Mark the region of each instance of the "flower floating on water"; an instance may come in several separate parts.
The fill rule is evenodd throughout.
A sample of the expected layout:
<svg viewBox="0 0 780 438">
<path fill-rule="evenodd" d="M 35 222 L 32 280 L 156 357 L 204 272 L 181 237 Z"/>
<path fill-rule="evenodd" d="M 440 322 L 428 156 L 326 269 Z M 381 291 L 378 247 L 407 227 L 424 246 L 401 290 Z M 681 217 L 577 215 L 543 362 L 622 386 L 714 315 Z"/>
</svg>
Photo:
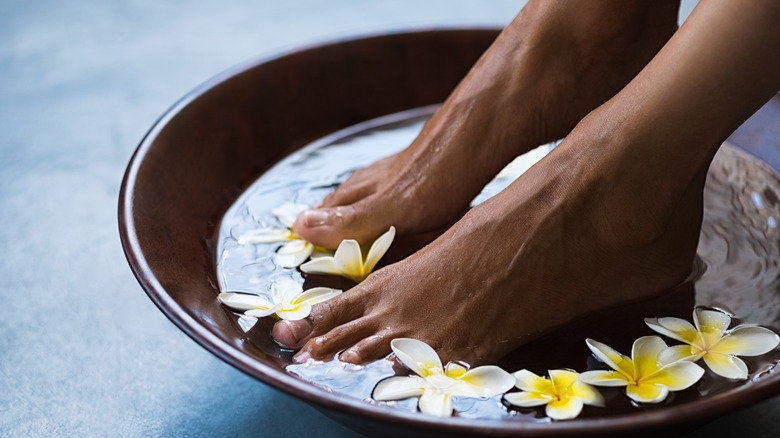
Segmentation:
<svg viewBox="0 0 780 438">
<path fill-rule="evenodd" d="M 258 228 L 238 237 L 239 244 L 251 244 L 285 242 L 276 253 L 276 259 L 280 266 L 287 268 L 294 268 L 299 266 L 311 256 L 315 249 L 314 245 L 299 237 L 293 230 L 293 224 L 300 213 L 308 209 L 307 205 L 287 203 L 278 208 L 271 210 L 281 224 L 287 228 Z"/>
<path fill-rule="evenodd" d="M 566 420 L 575 418 L 579 415 L 586 404 L 600 407 L 604 407 L 604 400 L 601 394 L 593 387 L 579 380 L 579 374 L 575 372 L 566 370 L 552 370 L 548 371 L 550 379 L 543 378 L 525 369 L 512 374 L 516 380 L 515 386 L 523 391 L 504 395 L 505 400 L 513 405 L 521 407 L 533 407 L 546 405 L 545 410 L 548 417 L 557 420 Z"/>
<path fill-rule="evenodd" d="M 731 330 L 727 330 L 731 322 L 730 316 L 720 311 L 697 308 L 693 313 L 694 326 L 685 320 L 671 317 L 645 319 L 646 324 L 655 331 L 685 343 L 684 345 L 677 345 L 664 352 L 664 360 L 687 359 L 693 361 L 703 358 L 710 370 L 723 377 L 734 379 L 747 379 L 748 375 L 747 365 L 738 356 L 754 356 L 764 354 L 775 348 L 780 342 L 780 336 L 768 329 L 754 325 L 739 325 Z"/>
<path fill-rule="evenodd" d="M 417 375 L 393 377 L 381 381 L 374 390 L 373 399 L 380 401 L 398 400 L 411 397 L 419 397 L 418 408 L 424 413 L 440 417 L 451 416 L 453 409 L 452 396 L 483 397 L 490 397 L 504 393 L 514 386 L 515 380 L 509 373 L 496 366 L 491 365 L 478 367 L 470 370 L 465 366 L 458 363 L 450 362 L 444 367 L 434 349 L 422 341 L 405 338 L 397 338 L 392 341 L 391 346 L 397 358 Z"/>
<path fill-rule="evenodd" d="M 374 241 L 364 258 L 361 248 L 357 241 L 351 239 L 343 240 L 332 257 L 327 256 L 314 259 L 302 265 L 301 270 L 306 273 L 315 274 L 328 274 L 345 276 L 359 283 L 366 278 L 389 248 L 395 236 L 395 228 L 391 226 L 389 230 Z"/>
<path fill-rule="evenodd" d="M 703 376 L 704 370 L 692 362 L 684 360 L 679 360 L 671 363 L 659 361 L 659 356 L 667 347 L 663 340 L 657 336 L 645 336 L 638 339 L 633 343 L 631 359 L 625 356 L 606 345 L 590 339 L 586 340 L 587 345 L 598 358 L 611 367 L 614 371 L 588 371 L 581 374 L 579 379 L 584 382 L 600 386 L 626 386 L 626 394 L 632 399 L 638 402 L 651 403 L 658 403 L 664 400 L 670 391 L 677 391 L 685 389 L 697 382 Z"/>
<path fill-rule="evenodd" d="M 555 143 L 552 144 L 540 146 L 517 157 L 502 169 L 495 178 L 498 180 L 516 179 L 547 154 L 551 150 Z"/>
<path fill-rule="evenodd" d="M 246 316 L 261 317 L 273 315 L 281 319 L 290 320 L 297 320 L 305 318 L 309 315 L 314 304 L 321 303 L 342 293 L 341 290 L 322 287 L 317 287 L 302 291 L 302 287 L 294 280 L 283 277 L 272 284 L 271 289 L 270 300 L 260 296 L 246 293 L 226 292 L 219 294 L 218 298 L 220 302 L 234 310 L 242 311 Z"/>
</svg>

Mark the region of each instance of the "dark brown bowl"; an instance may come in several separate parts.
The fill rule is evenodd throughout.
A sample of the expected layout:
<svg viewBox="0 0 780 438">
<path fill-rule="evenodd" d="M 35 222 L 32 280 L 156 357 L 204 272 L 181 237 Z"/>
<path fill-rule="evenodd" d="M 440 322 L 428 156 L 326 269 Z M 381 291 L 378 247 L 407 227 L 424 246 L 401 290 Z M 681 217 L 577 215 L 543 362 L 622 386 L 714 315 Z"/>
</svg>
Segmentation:
<svg viewBox="0 0 780 438">
<path fill-rule="evenodd" d="M 287 373 L 277 359 L 267 355 L 249 341 L 217 300 L 216 240 L 221 217 L 239 195 L 259 175 L 283 157 L 318 138 L 369 119 L 441 102 L 499 33 L 498 29 L 453 29 L 390 34 L 324 44 L 253 62 L 219 75 L 184 97 L 154 125 L 137 149 L 126 171 L 119 198 L 119 223 L 122 242 L 129 264 L 145 292 L 168 318 L 195 341 L 226 362 L 265 383 L 305 401 L 358 430 L 390 434 L 407 433 L 413 435 L 556 435 L 612 434 L 663 429 L 682 430 L 777 393 L 780 388 L 780 376 L 776 373 L 727 393 L 665 409 L 564 422 L 542 423 L 454 418 L 438 419 L 371 404 L 324 391 Z"/>
</svg>

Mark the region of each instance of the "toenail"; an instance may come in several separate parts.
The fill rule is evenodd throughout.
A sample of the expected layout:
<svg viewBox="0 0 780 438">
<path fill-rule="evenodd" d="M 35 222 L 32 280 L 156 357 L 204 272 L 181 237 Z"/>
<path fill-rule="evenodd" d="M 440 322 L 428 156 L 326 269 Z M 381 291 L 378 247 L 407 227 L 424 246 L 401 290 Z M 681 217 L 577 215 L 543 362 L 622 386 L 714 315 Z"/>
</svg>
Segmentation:
<svg viewBox="0 0 780 438">
<path fill-rule="evenodd" d="M 352 350 L 345 350 L 340 356 L 340 360 L 344 362 L 355 363 L 359 359 L 357 354 Z"/>
<path fill-rule="evenodd" d="M 315 227 L 329 224 L 331 220 L 331 214 L 326 210 L 319 210 L 315 209 L 311 210 L 305 211 L 303 217 L 305 225 L 309 227 Z"/>
<path fill-rule="evenodd" d="M 287 323 L 286 325 L 290 333 L 294 339 L 296 345 L 304 338 L 311 333 L 311 325 L 308 320 L 304 319 L 299 321 L 295 321 L 291 323 Z"/>
<path fill-rule="evenodd" d="M 293 357 L 293 361 L 296 363 L 303 363 L 311 359 L 311 355 L 307 352 L 305 352 L 301 351 Z"/>
</svg>

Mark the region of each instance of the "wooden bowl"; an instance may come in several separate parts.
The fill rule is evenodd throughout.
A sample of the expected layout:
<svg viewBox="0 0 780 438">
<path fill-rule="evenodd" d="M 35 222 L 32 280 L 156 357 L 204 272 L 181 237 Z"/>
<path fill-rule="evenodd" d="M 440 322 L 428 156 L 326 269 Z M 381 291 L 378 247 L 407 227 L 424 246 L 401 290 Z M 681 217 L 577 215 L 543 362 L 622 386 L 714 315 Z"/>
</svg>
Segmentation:
<svg viewBox="0 0 780 438">
<path fill-rule="evenodd" d="M 163 313 L 192 339 L 229 364 L 271 386 L 306 401 L 355 429 L 390 435 L 452 436 L 465 435 L 567 435 L 636 433 L 660 429 L 682 430 L 777 393 L 780 377 L 774 374 L 739 390 L 666 409 L 638 412 L 634 414 L 549 423 L 449 418 L 441 419 L 370 404 L 319 389 L 287 373 L 277 358 L 268 356 L 249 341 L 217 300 L 216 239 L 221 217 L 243 190 L 265 170 L 295 150 L 330 133 L 376 117 L 442 102 L 498 33 L 499 29 L 452 29 L 390 34 L 324 44 L 259 60 L 219 75 L 181 99 L 155 124 L 141 142 L 126 171 L 119 199 L 120 234 L 126 257 L 141 286 Z"/>
</svg>

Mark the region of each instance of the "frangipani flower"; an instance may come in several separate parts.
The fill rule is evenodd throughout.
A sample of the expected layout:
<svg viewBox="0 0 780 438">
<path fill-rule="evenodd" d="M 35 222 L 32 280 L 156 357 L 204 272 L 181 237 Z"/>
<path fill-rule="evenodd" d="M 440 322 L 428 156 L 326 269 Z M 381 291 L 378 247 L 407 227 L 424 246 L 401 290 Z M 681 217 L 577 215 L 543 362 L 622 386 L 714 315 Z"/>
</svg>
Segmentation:
<svg viewBox="0 0 780 438">
<path fill-rule="evenodd" d="M 658 403 L 664 400 L 670 391 L 677 391 L 685 389 L 697 382 L 703 376 L 704 370 L 690 361 L 680 360 L 671 363 L 659 361 L 659 354 L 668 347 L 659 336 L 646 336 L 638 338 L 634 343 L 632 349 L 632 357 L 628 358 L 606 345 L 590 339 L 586 340 L 587 345 L 598 358 L 611 367 L 615 371 L 588 371 L 580 374 L 580 380 L 587 383 L 600 386 L 626 386 L 626 394 L 632 399 L 638 402 L 651 403 Z"/>
<path fill-rule="evenodd" d="M 602 407 L 604 406 L 604 400 L 601 394 L 593 387 L 579 380 L 578 373 L 566 370 L 548 370 L 549 380 L 524 369 L 513 374 L 516 380 L 515 386 L 523 391 L 504 395 L 505 400 L 513 405 L 523 407 L 532 407 L 546 405 L 545 410 L 547 416 L 555 420 L 562 420 L 573 419 L 579 415 L 585 404 Z"/>
<path fill-rule="evenodd" d="M 311 256 L 316 247 L 298 236 L 293 229 L 294 222 L 299 214 L 308 209 L 306 205 L 287 203 L 271 211 L 286 229 L 272 228 L 259 228 L 242 235 L 237 238 L 239 244 L 251 244 L 285 242 L 276 253 L 276 259 L 280 266 L 287 268 L 294 268 L 299 266 Z"/>
<path fill-rule="evenodd" d="M 273 315 L 281 319 L 290 320 L 297 320 L 305 318 L 309 315 L 314 304 L 321 303 L 342 293 L 341 290 L 322 287 L 311 288 L 304 292 L 299 284 L 292 279 L 282 278 L 273 283 L 271 287 L 270 301 L 260 296 L 246 293 L 227 292 L 219 294 L 218 298 L 220 302 L 234 310 L 242 311 L 246 316 L 261 317 Z"/>
<path fill-rule="evenodd" d="M 351 239 L 343 240 L 337 249 L 333 257 L 320 257 L 312 260 L 302 265 L 301 270 L 306 273 L 315 274 L 329 274 L 347 277 L 359 283 L 366 278 L 389 248 L 395 236 L 395 228 L 391 226 L 389 230 L 373 242 L 364 259 L 362 250 L 357 241 Z"/>
<path fill-rule="evenodd" d="M 555 143 L 551 144 L 540 146 L 517 157 L 502 169 L 495 178 L 498 180 L 507 179 L 513 180 L 517 178 L 552 150 Z"/>
<path fill-rule="evenodd" d="M 490 397 L 504 393 L 514 386 L 515 380 L 509 373 L 496 366 L 482 366 L 470 370 L 465 366 L 450 361 L 444 368 L 435 351 L 424 342 L 407 338 L 397 338 L 392 341 L 391 346 L 397 358 L 417 375 L 393 377 L 381 381 L 374 390 L 373 399 L 380 401 L 396 400 L 419 396 L 418 407 L 423 413 L 442 417 L 451 415 L 453 410 L 452 396 L 483 397 Z"/>
<path fill-rule="evenodd" d="M 766 353 L 775 348 L 780 342 L 780 337 L 769 329 L 753 325 L 739 325 L 731 330 L 727 330 L 732 318 L 720 311 L 697 308 L 693 313 L 694 326 L 685 320 L 672 317 L 645 319 L 646 324 L 655 331 L 685 343 L 685 345 L 677 345 L 664 352 L 663 360 L 687 359 L 693 361 L 703 358 L 710 370 L 723 377 L 734 379 L 748 379 L 748 370 L 746 364 L 737 355 L 754 356 Z"/>
</svg>

